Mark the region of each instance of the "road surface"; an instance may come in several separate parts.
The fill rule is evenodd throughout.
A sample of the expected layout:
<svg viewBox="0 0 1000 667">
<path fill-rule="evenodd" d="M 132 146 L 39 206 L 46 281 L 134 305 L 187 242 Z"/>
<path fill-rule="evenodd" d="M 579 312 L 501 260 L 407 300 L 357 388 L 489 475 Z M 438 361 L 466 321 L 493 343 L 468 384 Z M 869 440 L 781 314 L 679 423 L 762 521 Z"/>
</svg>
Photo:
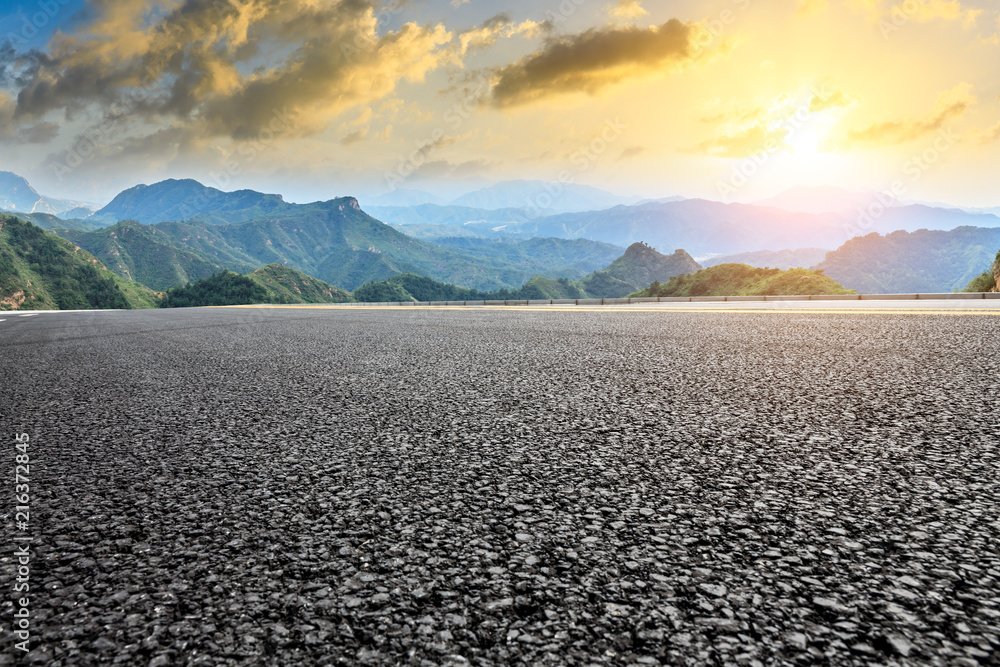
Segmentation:
<svg viewBox="0 0 1000 667">
<path fill-rule="evenodd" d="M 349 309 L 251 308 L 0 315 L 0 393 L 8 484 L 14 484 L 15 433 L 30 434 L 30 523 L 16 531 L 12 493 L 5 492 L 6 545 L 2 555 L 5 626 L 13 620 L 16 537 L 30 536 L 30 659 L 49 665 L 447 664 L 979 664 L 997 661 L 1000 644 L 1000 410 L 1000 321 L 991 314 L 919 312 L 904 312 L 792 310 L 725 312 L 654 309 Z M 0 665 L 19 657 L 14 634 L 4 632 Z"/>
</svg>

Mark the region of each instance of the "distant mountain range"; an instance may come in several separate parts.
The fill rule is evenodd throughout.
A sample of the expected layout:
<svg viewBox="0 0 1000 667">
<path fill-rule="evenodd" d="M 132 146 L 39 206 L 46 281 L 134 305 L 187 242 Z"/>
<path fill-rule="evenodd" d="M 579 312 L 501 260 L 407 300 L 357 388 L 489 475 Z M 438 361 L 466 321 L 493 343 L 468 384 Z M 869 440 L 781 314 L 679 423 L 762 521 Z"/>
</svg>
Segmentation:
<svg viewBox="0 0 1000 667">
<path fill-rule="evenodd" d="M 155 224 L 161 222 L 194 221 L 220 225 L 247 222 L 270 216 L 294 214 L 300 209 L 297 205 L 284 202 L 281 195 L 265 194 L 250 190 L 244 190 L 227 193 L 190 179 L 176 180 L 171 179 L 151 185 L 138 185 L 119 194 L 108 204 L 93 215 L 95 221 L 111 224 L 124 220 L 132 220 L 145 224 Z"/>
<path fill-rule="evenodd" d="M 14 213 L 40 213 L 65 216 L 69 218 L 88 215 L 92 212 L 86 203 L 59 199 L 44 196 L 40 194 L 23 178 L 11 172 L 0 171 L 0 211 L 8 211 Z"/>
<path fill-rule="evenodd" d="M 158 222 L 154 225 L 126 222 L 95 231 L 65 230 L 57 232 L 106 261 L 110 269 L 160 290 L 208 275 L 222 267 L 242 273 L 273 262 L 287 265 L 348 291 L 368 282 L 410 272 L 479 289 L 495 289 L 518 286 L 533 275 L 581 275 L 604 265 L 621 252 L 621 248 L 586 240 L 556 240 L 546 243 L 530 241 L 464 249 L 460 247 L 423 242 L 403 234 L 364 213 L 355 199 L 345 198 L 303 205 L 286 203 L 278 196 L 246 191 L 227 193 L 189 181 L 167 181 L 153 185 L 129 189 L 94 216 L 108 219 L 126 214 L 147 222 L 186 215 L 185 222 Z"/>
<path fill-rule="evenodd" d="M 617 195 L 589 186 L 563 185 L 561 191 L 541 181 L 511 181 L 470 193 L 449 204 L 427 202 L 416 205 L 375 206 L 366 211 L 351 197 L 304 204 L 288 203 L 280 195 L 246 190 L 226 193 L 191 180 L 171 180 L 127 189 L 94 214 L 68 219 L 49 212 L 76 203 L 42 197 L 23 178 L 0 173 L 0 197 L 6 206 L 41 227 L 52 230 L 89 251 L 120 276 L 160 290 L 209 276 L 226 268 L 243 274 L 269 264 L 282 264 L 348 291 L 406 272 L 481 291 L 521 289 L 527 281 L 584 281 L 638 241 L 669 252 L 681 246 L 708 265 L 731 262 L 774 268 L 827 266 L 828 275 L 858 291 L 950 291 L 980 273 L 999 247 L 994 240 L 1000 216 L 952 207 L 897 202 L 868 219 L 859 216 L 858 208 L 873 194 L 825 187 L 793 189 L 757 204 L 726 204 L 706 200 L 669 198 L 625 205 Z M 872 231 L 888 235 L 879 252 L 894 252 L 912 242 L 914 250 L 885 260 L 873 255 Z M 403 191 L 382 200 L 401 204 L 434 196 L 420 191 Z M 916 241 L 903 242 L 897 231 L 944 244 L 935 249 Z M 588 207 L 596 209 L 549 214 L 557 207 Z M 865 243 L 852 243 L 850 239 L 867 235 Z M 67 207 L 64 214 L 87 212 Z M 541 194 L 546 208 L 535 208 Z M 823 248 L 838 248 L 827 257 Z M 579 285 L 588 294 L 596 287 Z"/>
<path fill-rule="evenodd" d="M 753 202 L 758 206 L 783 209 L 788 211 L 817 214 L 830 213 L 856 213 L 877 201 L 888 202 L 892 205 L 900 205 L 896 198 L 889 198 L 874 191 L 852 190 L 830 186 L 796 186 L 769 198 Z"/>
<path fill-rule="evenodd" d="M 570 281 L 564 278 L 556 279 L 535 276 L 519 289 L 487 292 L 439 282 L 415 274 L 402 274 L 383 281 L 366 284 L 354 292 L 355 300 L 365 302 L 500 300 L 536 300 L 559 299 L 616 298 L 625 296 L 657 281 L 667 281 L 677 276 L 696 271 L 701 268 L 684 250 L 678 250 L 670 255 L 663 255 L 641 242 L 628 247 L 624 254 L 604 269 L 594 272 L 578 281 Z"/>
<path fill-rule="evenodd" d="M 399 189 L 379 196 L 363 199 L 362 204 L 366 211 L 378 207 L 409 207 L 430 204 L 483 210 L 520 209 L 531 211 L 534 217 L 556 213 L 606 209 L 615 206 L 648 202 L 636 196 L 621 196 L 595 187 L 571 183 L 551 182 L 536 180 L 514 180 L 502 182 L 470 192 L 453 199 L 443 198 L 422 190 L 410 189 Z"/>
</svg>

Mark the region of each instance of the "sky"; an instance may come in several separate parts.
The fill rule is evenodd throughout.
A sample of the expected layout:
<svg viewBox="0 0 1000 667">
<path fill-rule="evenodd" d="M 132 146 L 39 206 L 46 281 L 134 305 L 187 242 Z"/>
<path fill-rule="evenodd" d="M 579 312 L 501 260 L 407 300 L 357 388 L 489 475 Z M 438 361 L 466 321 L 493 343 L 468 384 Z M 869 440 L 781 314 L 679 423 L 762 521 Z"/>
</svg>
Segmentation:
<svg viewBox="0 0 1000 667">
<path fill-rule="evenodd" d="M 371 197 L 397 189 L 423 189 L 447 197 L 507 179 L 561 180 L 643 197 L 689 196 L 726 201 L 755 201 L 799 184 L 886 191 L 901 199 L 986 207 L 1000 205 L 994 175 L 1000 171 L 1000 8 L 994 0 L 523 0 L 502 3 L 472 0 L 154 0 L 0 0 L 0 170 L 15 171 L 46 195 L 104 204 L 124 188 L 171 178 L 192 178 L 224 190 L 254 188 L 303 202 L 348 195 Z"/>
</svg>

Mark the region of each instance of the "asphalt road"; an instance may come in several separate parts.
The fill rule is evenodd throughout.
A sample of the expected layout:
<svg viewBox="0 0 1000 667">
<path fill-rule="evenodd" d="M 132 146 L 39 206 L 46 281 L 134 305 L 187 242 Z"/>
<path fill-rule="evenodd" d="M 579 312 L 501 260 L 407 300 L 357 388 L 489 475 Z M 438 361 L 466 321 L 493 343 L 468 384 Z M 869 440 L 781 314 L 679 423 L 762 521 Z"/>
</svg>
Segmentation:
<svg viewBox="0 0 1000 667">
<path fill-rule="evenodd" d="M 1 665 L 18 657 L 11 632 L 16 535 L 31 534 L 31 660 L 47 665 L 386 664 L 426 665 L 555 664 L 996 664 L 1000 658 L 1000 410 L 1000 320 L 990 315 L 782 312 L 275 309 L 246 309 L 0 315 L 0 405 L 7 485 L 14 484 L 14 433 L 30 434 L 30 518 L 27 534 L 14 530 L 12 490 L 5 491 Z"/>
</svg>

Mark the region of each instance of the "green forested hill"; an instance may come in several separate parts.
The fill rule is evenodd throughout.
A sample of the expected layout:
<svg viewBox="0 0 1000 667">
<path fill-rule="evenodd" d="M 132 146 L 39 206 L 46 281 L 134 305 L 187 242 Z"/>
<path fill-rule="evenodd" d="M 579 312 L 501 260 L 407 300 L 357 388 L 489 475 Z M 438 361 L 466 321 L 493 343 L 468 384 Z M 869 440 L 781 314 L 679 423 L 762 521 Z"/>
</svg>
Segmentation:
<svg viewBox="0 0 1000 667">
<path fill-rule="evenodd" d="M 154 307 L 158 300 L 156 295 L 147 288 L 125 281 L 106 269 L 96 258 L 65 240 L 48 233 L 32 224 L 10 216 L 0 215 L 0 310 L 99 309 L 118 309 Z"/>
<path fill-rule="evenodd" d="M 614 251 L 611 246 L 587 241 L 533 241 L 528 244 L 499 244 L 490 248 L 462 249 L 420 241 L 401 233 L 362 212 L 353 197 L 301 206 L 287 205 L 274 215 L 238 224 L 210 224 L 202 221 L 164 222 L 151 226 L 131 222 L 95 232 L 62 232 L 75 243 L 91 251 L 114 270 L 162 288 L 210 275 L 221 267 L 242 272 L 273 262 L 289 266 L 334 285 L 348 289 L 410 271 L 436 279 L 487 290 L 520 285 L 534 274 L 561 269 L 591 266 Z M 240 217 L 243 212 L 227 212 Z"/>
<path fill-rule="evenodd" d="M 970 292 L 996 292 L 1000 291 L 1000 252 L 998 252 L 996 257 L 991 266 L 984 272 L 972 280 L 963 291 Z"/>
<path fill-rule="evenodd" d="M 701 267 L 682 249 L 670 255 L 663 255 L 643 243 L 635 243 L 606 268 L 592 273 L 577 281 L 564 278 L 533 277 L 517 289 L 505 289 L 493 291 L 473 290 L 439 282 L 426 277 L 412 274 L 399 275 L 389 279 L 366 284 L 354 292 L 354 300 L 362 302 L 420 301 L 518 299 L 539 300 L 554 299 L 607 298 L 622 297 L 640 288 L 644 281 L 666 280 L 686 272 L 696 271 Z M 550 239 L 537 239 L 544 242 Z"/>
<path fill-rule="evenodd" d="M 223 271 L 202 279 L 168 290 L 161 307 L 186 307 L 264 304 L 295 304 L 351 302 L 350 294 L 293 269 L 281 265 L 273 264 L 258 269 L 247 275 L 242 275 L 229 271 Z"/>
<path fill-rule="evenodd" d="M 226 269 L 249 270 L 258 265 L 241 258 L 227 257 L 224 262 L 214 261 L 200 252 L 179 247 L 172 236 L 154 226 L 143 225 L 134 221 L 122 221 L 110 227 L 88 232 L 84 231 L 58 230 L 59 234 L 96 255 L 111 270 L 120 276 L 158 290 L 163 290 L 205 277 Z"/>
<path fill-rule="evenodd" d="M 334 303 L 351 301 L 351 294 L 294 269 L 278 264 L 269 264 L 250 273 L 246 276 L 266 290 L 268 303 L 285 304 L 308 303 Z"/>
<path fill-rule="evenodd" d="M 702 267 L 685 251 L 680 249 L 669 255 L 663 255 L 641 241 L 629 246 L 624 254 L 609 265 L 606 269 L 594 273 L 579 281 L 579 287 L 590 297 L 613 298 L 623 297 L 656 281 L 666 281 L 676 276 L 697 271 Z"/>
<path fill-rule="evenodd" d="M 847 294 L 852 293 L 821 272 L 804 269 L 779 270 L 753 267 L 742 264 L 722 264 L 689 274 L 678 276 L 663 284 L 655 283 L 631 296 L 640 297 L 738 296 Z"/>
<path fill-rule="evenodd" d="M 884 236 L 875 233 L 851 239 L 835 251 L 828 253 L 826 259 L 816 267 L 844 286 L 862 293 L 893 293 L 950 292 L 964 288 L 991 263 L 1000 245 L 1000 228 L 960 227 L 949 231 L 920 230 L 913 232 L 897 231 Z"/>
</svg>

